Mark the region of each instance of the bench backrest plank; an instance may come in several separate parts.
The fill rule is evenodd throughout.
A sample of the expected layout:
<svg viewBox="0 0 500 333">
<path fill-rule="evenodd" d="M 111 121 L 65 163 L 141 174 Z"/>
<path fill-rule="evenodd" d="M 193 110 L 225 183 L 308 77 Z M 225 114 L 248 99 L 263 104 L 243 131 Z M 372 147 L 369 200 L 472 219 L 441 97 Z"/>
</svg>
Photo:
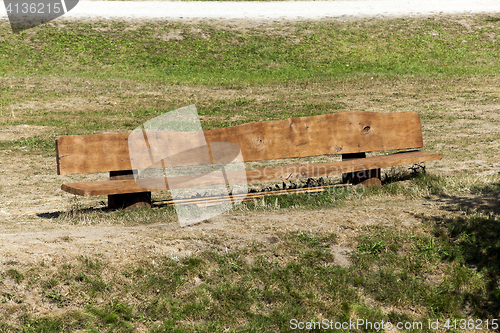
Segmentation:
<svg viewBox="0 0 500 333">
<path fill-rule="evenodd" d="M 240 146 L 244 162 L 337 154 L 346 154 L 364 152 L 418 148 L 423 148 L 420 118 L 415 112 L 381 113 L 354 111 L 265 122 L 249 123 L 231 127 L 204 131 L 206 142 L 230 142 Z M 128 141 L 129 133 L 70 136 L 61 136 L 56 141 L 56 145 L 58 174 L 69 174 L 127 170 L 131 169 Z M 177 154 L 181 157 L 186 141 L 197 133 L 163 133 L 150 134 L 159 136 L 169 154 Z M 144 168 L 151 165 L 149 152 L 135 152 L 134 157 L 144 160 Z M 188 157 L 173 163 L 184 166 Z M 198 153 L 193 149 L 193 154 Z"/>
</svg>

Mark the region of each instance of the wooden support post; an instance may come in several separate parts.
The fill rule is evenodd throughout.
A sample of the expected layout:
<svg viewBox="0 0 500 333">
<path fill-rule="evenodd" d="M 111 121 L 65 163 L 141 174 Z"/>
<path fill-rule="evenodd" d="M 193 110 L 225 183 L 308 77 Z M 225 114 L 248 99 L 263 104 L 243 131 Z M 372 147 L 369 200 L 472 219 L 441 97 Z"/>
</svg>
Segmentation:
<svg viewBox="0 0 500 333">
<path fill-rule="evenodd" d="M 342 174 L 342 183 L 349 183 L 355 185 L 361 184 L 361 185 L 366 187 L 377 186 L 377 187 L 381 186 L 381 174 L 380 169 L 371 169 L 352 173 L 348 173 Z M 362 152 L 360 153 L 342 154 L 342 161 L 366 158 L 366 153 Z"/>
<path fill-rule="evenodd" d="M 147 190 L 147 192 L 130 193 L 120 194 L 108 195 L 108 208 L 115 209 L 123 209 L 132 210 L 140 208 L 150 208 L 152 203 L 151 192 Z M 119 180 L 134 179 L 132 170 L 126 170 L 122 171 L 110 171 L 110 180 Z"/>
</svg>

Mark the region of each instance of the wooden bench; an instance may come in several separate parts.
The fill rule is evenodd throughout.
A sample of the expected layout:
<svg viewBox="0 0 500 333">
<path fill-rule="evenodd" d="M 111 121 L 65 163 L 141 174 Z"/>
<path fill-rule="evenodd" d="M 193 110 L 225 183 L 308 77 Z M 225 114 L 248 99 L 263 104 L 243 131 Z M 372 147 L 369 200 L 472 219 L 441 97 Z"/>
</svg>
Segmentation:
<svg viewBox="0 0 500 333">
<path fill-rule="evenodd" d="M 247 182 L 278 181 L 343 174 L 343 181 L 355 184 L 380 185 L 380 169 L 393 166 L 418 163 L 441 159 L 442 154 L 428 153 L 416 150 L 423 147 L 420 118 L 415 112 L 381 113 L 354 111 L 274 121 L 249 123 L 231 127 L 204 131 L 206 142 L 230 142 L 239 146 L 245 162 L 266 161 L 271 160 L 341 154 L 342 161 L 323 163 L 306 163 L 246 170 Z M 151 187 L 146 190 L 136 184 L 131 167 L 128 142 L 129 133 L 62 136 L 56 139 L 57 173 L 63 175 L 102 172 L 109 172 L 109 179 L 105 180 L 63 184 L 62 190 L 76 195 L 87 196 L 107 195 L 109 208 L 138 207 L 151 207 Z M 366 152 L 390 151 L 399 150 L 394 154 L 366 157 Z M 165 136 L 164 145 L 176 145 L 172 133 L 158 133 Z M 184 163 L 180 160 L 177 165 Z"/>
</svg>

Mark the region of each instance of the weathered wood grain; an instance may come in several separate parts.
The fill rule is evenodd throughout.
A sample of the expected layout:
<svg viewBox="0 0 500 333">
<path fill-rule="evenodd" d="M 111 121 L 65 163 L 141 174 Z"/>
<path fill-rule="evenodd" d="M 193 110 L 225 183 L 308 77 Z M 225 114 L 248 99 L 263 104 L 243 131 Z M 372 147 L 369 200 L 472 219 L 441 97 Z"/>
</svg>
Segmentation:
<svg viewBox="0 0 500 333">
<path fill-rule="evenodd" d="M 245 162 L 336 154 L 346 154 L 362 152 L 419 148 L 423 147 L 420 119 L 415 112 L 382 113 L 354 111 L 265 122 L 250 123 L 226 128 L 204 131 L 204 136 L 208 144 L 215 142 L 228 142 L 236 144 L 240 149 Z M 131 166 L 128 141 L 129 133 L 120 134 L 106 134 L 71 136 L 60 136 L 56 142 L 58 175 L 126 170 L 131 170 Z M 149 142 L 157 142 L 155 154 L 166 152 L 172 157 L 165 160 L 165 165 L 169 166 L 207 163 L 206 154 L 199 154 L 203 148 L 192 144 L 194 137 L 198 142 L 200 137 L 198 132 L 170 133 L 148 133 Z M 134 152 L 135 164 L 145 169 L 152 164 L 150 151 L 139 149 Z M 220 159 L 229 159 L 236 152 L 230 151 L 211 153 Z"/>
</svg>

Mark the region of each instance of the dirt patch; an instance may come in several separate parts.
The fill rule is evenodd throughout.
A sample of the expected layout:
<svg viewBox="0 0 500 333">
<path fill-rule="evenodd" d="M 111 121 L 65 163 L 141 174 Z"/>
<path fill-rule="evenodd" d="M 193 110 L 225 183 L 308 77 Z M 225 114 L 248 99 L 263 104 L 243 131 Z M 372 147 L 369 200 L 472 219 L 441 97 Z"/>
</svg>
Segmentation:
<svg viewBox="0 0 500 333">
<path fill-rule="evenodd" d="M 199 39 L 205 39 L 210 38 L 210 35 L 205 33 L 202 29 L 196 28 L 192 28 L 188 29 L 175 29 L 171 30 L 168 34 L 161 34 L 155 35 L 155 37 L 165 42 L 167 42 L 171 40 L 182 40 L 186 37 L 194 38 Z"/>
<path fill-rule="evenodd" d="M 45 126 L 41 126 L 31 125 L 21 124 L 23 125 L 9 126 L 2 126 L 0 133 L 0 141 L 13 141 L 18 140 L 22 138 L 29 138 L 38 135 L 44 135 L 52 129 Z"/>
<path fill-rule="evenodd" d="M 334 255 L 335 260 L 335 264 L 344 267 L 348 267 L 352 265 L 349 255 L 353 250 L 352 248 L 343 246 L 335 246 L 333 247 L 332 248 L 332 252 Z"/>
<path fill-rule="evenodd" d="M 145 226 L 101 225 L 86 225 L 57 224 L 45 216 L 27 214 L 3 221 L 1 225 L 2 232 L 0 238 L 3 245 L 0 253 L 3 261 L 14 261 L 27 264 L 44 260 L 56 263 L 62 263 L 82 255 L 102 254 L 103 258 L 114 264 L 119 265 L 155 256 L 187 256 L 210 247 L 214 244 L 208 240 L 216 236 L 219 248 L 230 250 L 236 248 L 248 246 L 254 241 L 269 245 L 280 242 L 281 234 L 292 231 L 298 231 L 338 235 L 338 245 L 332 250 L 339 265 L 349 265 L 348 254 L 357 245 L 354 237 L 368 227 L 379 225 L 388 225 L 398 229 L 418 228 L 421 222 L 413 217 L 417 214 L 435 214 L 439 205 L 425 206 L 426 200 L 418 200 L 412 203 L 405 203 L 405 209 L 401 210 L 401 202 L 397 199 L 388 200 L 382 197 L 373 197 L 362 202 L 351 202 L 350 207 L 312 211 L 304 211 L 300 209 L 293 209 L 285 211 L 265 212 L 248 211 L 244 212 L 229 212 L 198 224 L 182 228 L 176 221 Z M 384 208 L 372 209 L 382 203 Z"/>
</svg>

